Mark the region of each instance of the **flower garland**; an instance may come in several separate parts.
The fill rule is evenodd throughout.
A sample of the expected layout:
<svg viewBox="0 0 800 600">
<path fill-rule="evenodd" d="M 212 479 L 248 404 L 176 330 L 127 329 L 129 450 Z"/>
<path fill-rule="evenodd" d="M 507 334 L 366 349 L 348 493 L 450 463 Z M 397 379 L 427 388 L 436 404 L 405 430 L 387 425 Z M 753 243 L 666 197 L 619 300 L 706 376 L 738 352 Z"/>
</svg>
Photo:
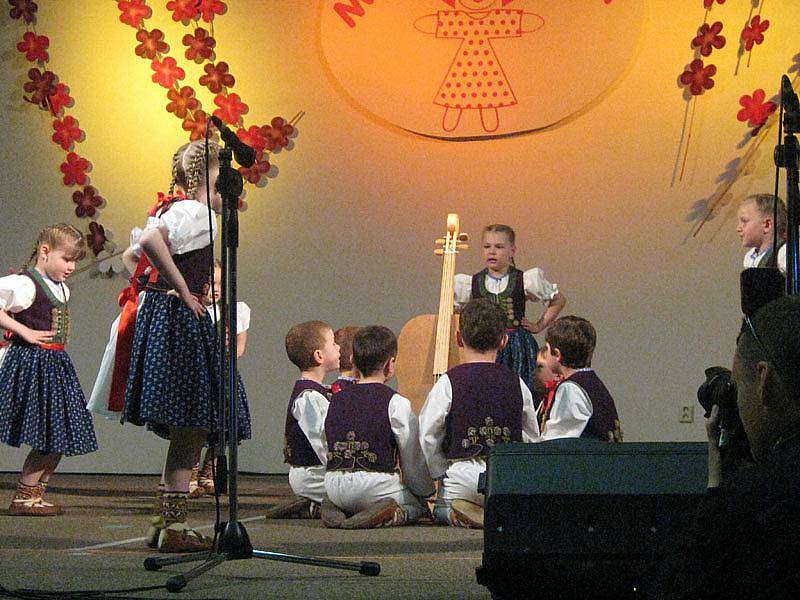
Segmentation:
<svg viewBox="0 0 800 600">
<path fill-rule="evenodd" d="M 76 152 L 76 144 L 85 140 L 85 133 L 74 116 L 66 114 L 68 108 L 74 107 L 75 101 L 70 95 L 70 88 L 52 71 L 48 69 L 50 40 L 46 35 L 39 35 L 36 30 L 36 21 L 38 6 L 33 0 L 8 0 L 11 7 L 9 15 L 12 19 L 25 21 L 26 30 L 16 47 L 18 51 L 24 54 L 26 60 L 36 65 L 27 70 L 28 81 L 23 85 L 23 99 L 51 115 L 53 133 L 50 139 L 65 152 L 65 159 L 60 165 L 63 184 L 69 187 L 80 187 L 72 195 L 76 217 L 89 219 L 88 230 L 85 234 L 88 245 L 99 260 L 98 266 L 102 271 L 119 272 L 123 269 L 121 261 L 109 260 L 116 250 L 116 244 L 110 239 L 110 235 L 99 221 L 99 209 L 106 207 L 106 201 L 91 184 L 88 173 L 91 169 L 91 162 Z"/>
<path fill-rule="evenodd" d="M 703 0 L 704 20 L 690 44 L 696 55 L 679 76 L 678 80 L 687 101 L 686 111 L 673 174 L 673 184 L 683 179 L 692 133 L 697 97 L 714 87 L 714 77 L 717 73 L 717 67 L 713 64 L 706 64 L 703 59 L 711 56 L 714 51 L 722 49 L 726 44 L 726 38 L 722 34 L 723 24 L 720 20 L 709 24 L 709 16 L 715 4 L 722 5 L 727 0 Z M 740 96 L 739 103 L 742 108 L 737 113 L 738 120 L 747 122 L 752 129 L 750 137 L 755 136 L 771 114 L 775 112 L 776 104 L 771 101 L 765 101 L 765 90 L 757 89 L 750 95 Z M 764 42 L 764 32 L 769 26 L 769 20 L 760 21 L 765 0 L 761 0 L 751 5 L 747 21 L 740 35 L 739 58 L 734 75 L 738 74 L 739 62 L 745 51 L 749 52 L 747 66 L 749 67 L 753 47 Z M 757 5 L 759 14 L 752 16 Z M 679 159 L 683 147 L 683 159 Z M 680 170 L 678 175 L 678 163 L 680 163 Z"/>
<path fill-rule="evenodd" d="M 199 77 L 199 84 L 214 94 L 213 104 L 217 107 L 212 114 L 230 125 L 238 126 L 236 133 L 242 141 L 256 150 L 256 161 L 250 168 L 240 167 L 240 172 L 247 181 L 258 186 L 266 185 L 267 178 L 276 172 L 269 160 L 270 154 L 290 147 L 290 139 L 296 135 L 295 125 L 304 113 L 299 113 L 289 122 L 279 116 L 272 119 L 268 125 L 244 127 L 243 116 L 249 112 L 249 107 L 238 94 L 231 91 L 235 84 L 235 79 L 226 62 L 216 60 L 217 41 L 214 36 L 213 25 L 216 18 L 228 12 L 226 3 L 221 0 L 169 0 L 165 7 L 172 12 L 172 19 L 189 27 L 191 32 L 183 36 L 184 55 L 189 60 L 203 65 L 204 74 Z M 185 79 L 186 72 L 169 53 L 170 48 L 164 39 L 164 33 L 158 29 L 148 30 L 143 23 L 153 15 L 146 0 L 117 0 L 121 22 L 136 29 L 136 39 L 139 43 L 135 48 L 136 55 L 151 61 L 152 81 L 167 90 L 167 111 L 182 120 L 182 128 L 189 133 L 190 140 L 203 138 L 209 116 L 203 108 L 194 88 L 179 83 Z M 201 20 L 209 25 L 211 31 L 201 26 Z M 242 210 L 247 206 L 241 203 Z"/>
</svg>

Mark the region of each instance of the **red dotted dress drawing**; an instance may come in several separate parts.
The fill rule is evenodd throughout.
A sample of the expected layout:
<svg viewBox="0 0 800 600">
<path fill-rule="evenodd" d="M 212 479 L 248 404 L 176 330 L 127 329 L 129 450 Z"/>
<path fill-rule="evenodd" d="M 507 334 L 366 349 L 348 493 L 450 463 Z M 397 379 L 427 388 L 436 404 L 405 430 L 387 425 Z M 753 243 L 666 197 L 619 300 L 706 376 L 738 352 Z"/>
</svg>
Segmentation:
<svg viewBox="0 0 800 600">
<path fill-rule="evenodd" d="M 443 130 L 452 131 L 458 126 L 463 110 L 479 110 L 483 129 L 488 132 L 496 131 L 499 125 L 497 109 L 517 105 L 517 99 L 492 44 L 493 39 L 518 38 L 532 30 L 523 30 L 523 19 L 526 15 L 534 23 L 534 30 L 542 26 L 544 22 L 539 16 L 519 10 L 505 9 L 495 9 L 477 13 L 463 10 L 443 11 L 436 12 L 435 31 L 428 31 L 440 39 L 461 39 L 461 44 L 434 98 L 434 104 L 445 107 L 442 123 Z"/>
</svg>

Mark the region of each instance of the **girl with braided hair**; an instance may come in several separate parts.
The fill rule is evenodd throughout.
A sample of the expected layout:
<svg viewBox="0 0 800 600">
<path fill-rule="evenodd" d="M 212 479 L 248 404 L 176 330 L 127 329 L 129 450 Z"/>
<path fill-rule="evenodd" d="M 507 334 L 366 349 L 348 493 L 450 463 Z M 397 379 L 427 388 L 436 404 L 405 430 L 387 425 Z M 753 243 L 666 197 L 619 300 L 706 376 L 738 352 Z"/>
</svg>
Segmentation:
<svg viewBox="0 0 800 600">
<path fill-rule="evenodd" d="M 182 145 L 173 156 L 170 196 L 160 196 L 141 235 L 125 253 L 126 265 L 136 266 L 132 286 L 123 296 L 127 310 L 131 305 L 135 323 L 129 361 L 117 342 L 116 354 L 126 359 L 126 370 L 115 369 L 114 376 L 126 371 L 122 421 L 145 426 L 170 440 L 164 471 L 164 491 L 157 496 L 157 506 L 148 536 L 148 545 L 162 552 L 202 551 L 210 548 L 210 540 L 187 526 L 189 484 L 197 453 L 217 420 L 217 395 L 219 387 L 218 352 L 214 323 L 201 301 L 213 264 L 213 238 L 216 234 L 216 220 L 209 218 L 206 200 L 208 193 L 212 210 L 221 211 L 221 197 L 215 188 L 219 169 L 217 144 L 210 143 L 207 181 L 204 140 Z M 118 337 L 123 337 L 126 315 L 123 309 Z M 145 288 L 144 297 L 140 298 L 140 288 Z"/>
<path fill-rule="evenodd" d="M 43 496 L 50 479 L 62 457 L 85 454 L 97 450 L 97 445 L 91 415 L 85 408 L 85 400 L 73 365 L 65 350 L 70 327 L 69 312 L 69 291 L 63 282 L 73 273 L 77 261 L 86 254 L 86 242 L 82 234 L 70 225 L 59 223 L 46 228 L 39 234 L 31 257 L 20 273 L 0 278 L 0 326 L 7 331 L 0 348 L 0 441 L 15 448 L 27 443 L 32 448 L 23 465 L 23 470 L 7 514 L 17 516 L 53 516 L 62 514 L 62 507 L 44 501 Z"/>
</svg>

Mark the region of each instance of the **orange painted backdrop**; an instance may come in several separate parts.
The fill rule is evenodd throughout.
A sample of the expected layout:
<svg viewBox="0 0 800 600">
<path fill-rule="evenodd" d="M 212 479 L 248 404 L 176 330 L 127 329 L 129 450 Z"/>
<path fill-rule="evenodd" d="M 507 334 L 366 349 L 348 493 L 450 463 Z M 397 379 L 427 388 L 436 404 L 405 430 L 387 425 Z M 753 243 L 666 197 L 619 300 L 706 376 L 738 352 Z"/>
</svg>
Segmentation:
<svg viewBox="0 0 800 600">
<path fill-rule="evenodd" d="M 687 106 L 676 79 L 693 57 L 690 41 L 705 17 L 701 1 L 587 0 L 555 3 L 515 0 L 506 7 L 541 15 L 546 27 L 519 38 L 496 43 L 520 104 L 500 112 L 502 134 L 547 126 L 537 133 L 455 143 L 418 134 L 440 134 L 443 107 L 432 102 L 457 45 L 414 30 L 416 17 L 451 9 L 445 1 L 416 1 L 400 23 L 386 0 L 366 4 L 356 27 L 379 28 L 347 48 L 336 47 L 332 2 L 299 0 L 237 0 L 215 24 L 218 55 L 237 77 L 236 91 L 250 104 L 249 124 L 306 110 L 294 150 L 274 156 L 280 174 L 264 188 L 250 188 L 241 224 L 240 295 L 253 309 L 252 329 L 241 369 L 251 400 L 255 439 L 242 447 L 243 470 L 281 472 L 282 421 L 294 371 L 283 354 L 283 336 L 292 323 L 317 317 L 336 325 L 383 323 L 397 331 L 413 315 L 436 311 L 440 264 L 432 250 L 449 210 L 460 213 L 462 228 L 476 237 L 484 223 L 505 222 L 517 229 L 519 267 L 540 266 L 568 297 L 567 312 L 588 317 L 599 331 L 594 366 L 616 396 L 627 440 L 702 439 L 702 424 L 679 425 L 680 406 L 693 404 L 704 366 L 730 363 L 738 321 L 738 273 L 743 252 L 734 231 L 734 200 L 750 192 L 772 190 L 774 130 L 747 164 L 746 174 L 733 185 L 728 205 L 694 238 L 696 204 L 711 197 L 730 162 L 742 157 L 751 145 L 739 147 L 749 128 L 736 119 L 739 97 L 763 87 L 771 97 L 781 76 L 800 60 L 800 4 L 767 1 L 764 16 L 772 22 L 763 42 L 735 76 L 737 38 L 751 5 L 741 0 L 715 6 L 709 20 L 723 20 L 728 44 L 709 59 L 717 65 L 716 86 L 698 99 L 683 181 L 673 181 Z M 184 140 L 179 121 L 165 111 L 165 92 L 150 81 L 150 64 L 134 55 L 134 30 L 120 23 L 116 4 L 109 1 L 41 2 L 39 30 L 51 37 L 52 68 L 68 81 L 76 101 L 73 112 L 88 135 L 80 150 L 93 161 L 92 181 L 109 201 L 101 217 L 122 244 L 132 226 L 141 225 L 148 202 L 169 184 L 170 154 Z M 0 146 L 3 218 L 0 222 L 0 268 L 23 261 L 39 228 L 53 220 L 76 222 L 69 190 L 59 183 L 60 149 L 50 142 L 50 118 L 20 99 L 28 65 L 14 47 L 23 30 L 4 16 L 0 21 L 4 68 L 0 74 L 5 127 Z M 75 331 L 70 350 L 87 393 L 91 388 L 123 281 L 79 277 L 72 282 Z M 64 462 L 63 470 L 158 472 L 164 443 L 141 429 L 97 419 L 100 452 Z M 161 1 L 147 25 L 164 29 L 174 56 L 181 56 L 183 27 L 172 22 Z M 457 259 L 458 270 L 471 273 L 481 268 L 477 243 Z M 455 133 L 482 136 L 480 121 L 471 108 Z M 24 452 L 4 448 L 0 454 L 0 468 L 18 470 Z M 394 56 L 400 61 L 390 77 L 374 69 Z M 402 77 L 405 69 L 419 76 L 410 88 Z M 187 79 L 196 86 L 197 71 L 188 68 Z"/>
</svg>

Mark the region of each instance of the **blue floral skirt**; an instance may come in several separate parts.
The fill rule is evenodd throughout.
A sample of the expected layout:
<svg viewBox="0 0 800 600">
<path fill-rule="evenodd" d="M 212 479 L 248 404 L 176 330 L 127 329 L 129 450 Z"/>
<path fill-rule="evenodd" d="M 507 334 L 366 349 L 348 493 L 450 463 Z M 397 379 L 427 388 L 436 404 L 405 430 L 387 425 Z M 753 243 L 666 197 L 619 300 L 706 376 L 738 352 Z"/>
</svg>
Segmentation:
<svg viewBox="0 0 800 600">
<path fill-rule="evenodd" d="M 65 351 L 43 349 L 38 346 L 15 342 L 7 349 L 0 371 L 0 441 L 15 448 L 25 444 L 44 454 L 58 453 L 68 456 L 82 455 L 98 450 L 91 414 L 86 408 L 86 402 L 72 362 Z"/>
<path fill-rule="evenodd" d="M 533 390 L 536 362 L 539 348 L 533 334 L 520 326 L 508 331 L 508 342 L 504 349 L 499 352 L 495 361 L 508 367 L 522 378 L 530 390 Z"/>
<path fill-rule="evenodd" d="M 177 297 L 159 292 L 148 291 L 137 316 L 122 421 L 146 426 L 163 436 L 168 435 L 169 426 L 201 428 L 210 431 L 218 428 L 219 352 L 216 343 L 216 330 L 208 313 L 198 317 Z M 239 394 L 239 435 L 250 436 L 250 417 L 243 385 Z"/>
</svg>

